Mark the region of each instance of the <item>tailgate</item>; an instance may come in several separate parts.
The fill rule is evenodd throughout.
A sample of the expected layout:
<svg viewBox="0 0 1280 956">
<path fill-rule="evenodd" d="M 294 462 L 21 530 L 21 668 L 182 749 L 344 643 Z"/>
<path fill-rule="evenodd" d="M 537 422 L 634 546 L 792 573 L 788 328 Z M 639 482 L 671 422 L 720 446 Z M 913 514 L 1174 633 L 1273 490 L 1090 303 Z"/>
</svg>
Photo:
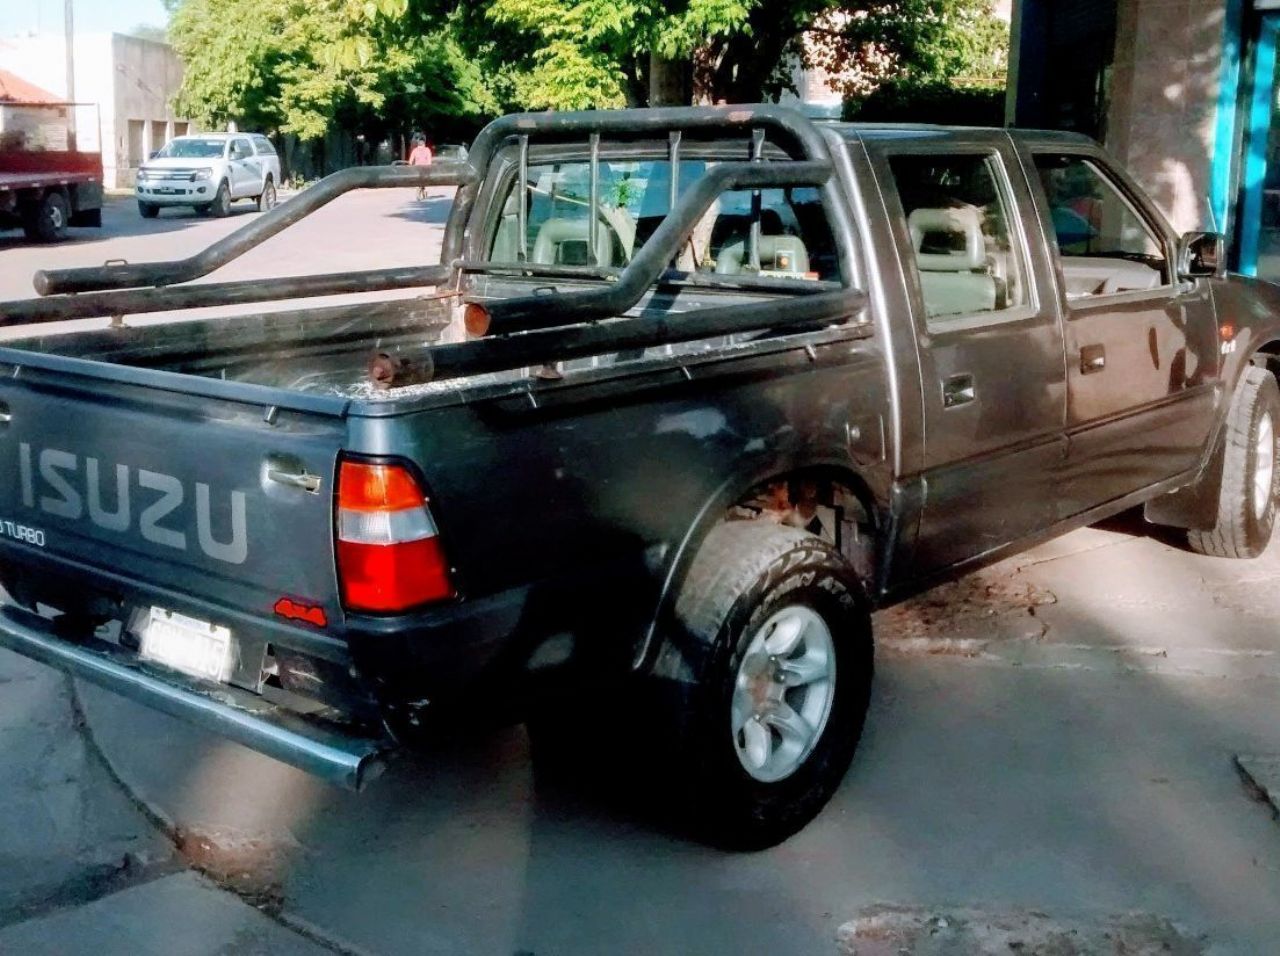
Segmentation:
<svg viewBox="0 0 1280 956">
<path fill-rule="evenodd" d="M 61 564 L 88 566 L 105 583 L 139 584 L 149 591 L 169 591 L 270 619 L 275 602 L 285 596 L 325 608 L 330 620 L 339 615 L 332 543 L 332 486 L 338 452 L 345 434 L 344 402 L 304 400 L 269 390 L 131 369 L 133 382 L 75 376 L 25 365 L 0 379 L 0 544 L 0 553 L 9 559 L 41 555 Z M 172 390 L 175 379 L 204 394 Z"/>
</svg>

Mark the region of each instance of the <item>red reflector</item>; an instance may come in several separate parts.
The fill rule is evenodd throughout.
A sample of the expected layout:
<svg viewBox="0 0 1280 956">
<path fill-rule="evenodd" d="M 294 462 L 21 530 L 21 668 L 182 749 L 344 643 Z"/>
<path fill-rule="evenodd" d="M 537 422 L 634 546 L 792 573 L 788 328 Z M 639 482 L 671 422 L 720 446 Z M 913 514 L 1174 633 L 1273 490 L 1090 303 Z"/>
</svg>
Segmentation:
<svg viewBox="0 0 1280 956">
<path fill-rule="evenodd" d="M 432 601 L 453 597 L 455 593 L 449 575 L 449 568 L 437 536 L 403 543 L 387 545 L 361 543 L 338 540 L 338 562 L 345 606 L 354 610 L 381 612 L 398 611 Z"/>
<path fill-rule="evenodd" d="M 273 609 L 276 614 L 290 620 L 294 620 L 312 624 L 318 627 L 327 627 L 327 617 L 322 607 L 303 604 L 286 597 L 281 597 L 276 603 Z"/>
<path fill-rule="evenodd" d="M 344 461 L 341 465 L 339 479 L 339 505 L 341 509 L 363 511 L 389 511 L 422 507 L 427 501 L 410 472 L 401 466 Z"/>
</svg>

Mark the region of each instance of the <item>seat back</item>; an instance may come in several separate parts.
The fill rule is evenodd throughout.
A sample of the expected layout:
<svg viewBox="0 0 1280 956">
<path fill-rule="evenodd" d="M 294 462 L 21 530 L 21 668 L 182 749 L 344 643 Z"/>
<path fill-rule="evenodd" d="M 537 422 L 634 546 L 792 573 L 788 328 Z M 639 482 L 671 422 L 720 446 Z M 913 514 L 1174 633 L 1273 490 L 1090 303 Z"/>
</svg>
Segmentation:
<svg viewBox="0 0 1280 956">
<path fill-rule="evenodd" d="M 759 239 L 760 264 L 762 272 L 794 274 L 802 276 L 810 271 L 810 261 L 806 246 L 799 237 L 787 234 L 779 235 L 761 235 Z M 742 274 L 746 262 L 747 244 L 744 239 L 723 246 L 717 258 L 715 272 L 719 274 Z"/>
<path fill-rule="evenodd" d="M 538 230 L 532 250 L 531 261 L 542 264 L 590 265 L 588 253 L 589 223 L 585 220 L 554 218 L 546 221 Z M 597 231 L 597 265 L 612 265 L 611 245 L 612 241 L 609 227 L 602 223 Z"/>
<path fill-rule="evenodd" d="M 987 252 L 978 210 L 971 206 L 948 208 L 918 208 L 909 213 L 908 222 L 927 313 L 931 316 L 950 315 L 995 310 L 997 300 L 997 282 L 988 272 Z M 929 241 L 939 234 L 950 236 L 942 251 L 924 251 L 934 244 Z"/>
</svg>

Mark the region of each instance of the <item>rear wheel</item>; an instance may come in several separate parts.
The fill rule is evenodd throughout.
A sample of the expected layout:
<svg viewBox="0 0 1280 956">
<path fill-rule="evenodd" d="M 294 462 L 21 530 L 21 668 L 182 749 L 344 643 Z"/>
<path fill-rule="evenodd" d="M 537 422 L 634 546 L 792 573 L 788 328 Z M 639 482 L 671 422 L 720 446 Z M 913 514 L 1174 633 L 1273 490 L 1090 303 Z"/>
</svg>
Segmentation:
<svg viewBox="0 0 1280 956">
<path fill-rule="evenodd" d="M 270 175 L 267 176 L 263 191 L 257 198 L 257 207 L 259 211 L 268 211 L 277 205 L 277 194 L 275 185 Z"/>
<path fill-rule="evenodd" d="M 774 845 L 801 829 L 821 810 L 841 782 L 857 747 L 868 706 L 873 669 L 870 621 L 859 583 L 840 554 L 820 539 L 799 530 L 761 522 L 745 521 L 725 523 L 712 531 L 696 557 L 677 603 L 677 617 L 687 635 L 706 649 L 694 666 L 694 680 L 676 723 L 688 798 L 700 836 L 722 846 L 748 850 Z"/>
<path fill-rule="evenodd" d="M 1250 366 L 1232 400 L 1225 427 L 1223 472 L 1215 527 L 1208 531 L 1194 530 L 1188 532 L 1188 543 L 1193 550 L 1211 556 L 1252 559 L 1262 553 L 1270 541 L 1276 517 L 1276 475 L 1277 433 L 1280 428 L 1280 391 L 1274 377 L 1263 368 Z"/>
<path fill-rule="evenodd" d="M 155 204 L 138 201 L 138 209 L 142 218 L 153 219 L 157 217 L 159 212 L 159 207 Z"/>
<path fill-rule="evenodd" d="M 65 238 L 70 216 L 69 205 L 66 198 L 57 191 L 46 193 L 24 218 L 23 227 L 28 238 L 42 242 L 50 242 L 59 241 Z"/>
</svg>

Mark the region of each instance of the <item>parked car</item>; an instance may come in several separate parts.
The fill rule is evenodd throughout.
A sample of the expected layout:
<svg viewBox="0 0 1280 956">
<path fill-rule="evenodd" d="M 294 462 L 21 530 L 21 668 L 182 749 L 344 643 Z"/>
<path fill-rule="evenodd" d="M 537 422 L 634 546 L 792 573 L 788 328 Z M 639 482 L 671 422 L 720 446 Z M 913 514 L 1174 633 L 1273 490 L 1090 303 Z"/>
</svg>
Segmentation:
<svg viewBox="0 0 1280 956">
<path fill-rule="evenodd" d="M 740 107 L 528 114 L 496 120 L 474 142 L 467 164 L 347 169 L 192 259 L 38 273 L 43 299 L 0 305 L 5 325 L 420 285 L 443 294 L 159 325 L 127 324 L 8 342 L 0 351 L 0 582 L 17 603 L 0 611 L 0 643 L 348 786 L 360 786 L 382 755 L 442 720 L 524 712 L 537 761 L 591 775 L 621 764 L 718 844 L 755 848 L 786 838 L 820 811 L 847 771 L 865 721 L 873 673 L 871 611 L 936 583 L 1140 504 L 1202 554 L 1246 559 L 1263 551 L 1275 529 L 1280 288 L 1224 273 L 1222 236 L 1177 233 L 1133 181 L 1092 141 L 1065 133 L 815 124 L 785 108 Z M 352 187 L 458 186 L 438 266 L 183 287 Z"/>
<path fill-rule="evenodd" d="M 281 175 L 279 159 L 269 139 L 261 134 L 227 133 L 209 133 L 176 137 L 141 166 L 137 174 L 136 195 L 140 214 L 145 218 L 154 218 L 162 207 L 191 206 L 199 213 L 222 217 L 229 214 L 232 202 L 243 199 L 253 199 L 261 211 L 275 207 Z"/>
</svg>

